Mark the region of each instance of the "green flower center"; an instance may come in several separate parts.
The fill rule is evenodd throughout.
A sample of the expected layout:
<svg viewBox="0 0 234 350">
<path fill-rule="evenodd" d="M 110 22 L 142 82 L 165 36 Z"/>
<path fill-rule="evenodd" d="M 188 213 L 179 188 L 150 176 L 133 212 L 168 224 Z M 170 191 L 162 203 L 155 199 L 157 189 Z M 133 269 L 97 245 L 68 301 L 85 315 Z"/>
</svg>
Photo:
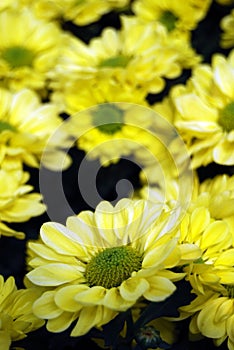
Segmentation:
<svg viewBox="0 0 234 350">
<path fill-rule="evenodd" d="M 100 131 L 106 134 L 113 134 L 122 129 L 124 116 L 124 112 L 115 106 L 110 104 L 103 104 L 98 107 L 98 109 L 92 112 L 92 119 L 93 125 L 97 127 Z"/>
<path fill-rule="evenodd" d="M 113 57 L 105 59 L 106 60 L 101 61 L 98 67 L 120 67 L 125 68 L 127 66 L 131 59 L 130 57 L 122 55 L 118 55 Z"/>
<path fill-rule="evenodd" d="M 24 66 L 32 66 L 34 55 L 31 51 L 26 48 L 19 46 L 16 46 L 8 48 L 7 49 L 3 51 L 2 56 L 3 59 L 7 61 L 9 65 L 13 68 L 16 68 Z"/>
<path fill-rule="evenodd" d="M 234 299 L 234 285 L 232 284 L 228 285 L 226 285 L 224 286 L 228 293 L 228 297 L 231 299 Z"/>
<path fill-rule="evenodd" d="M 0 121 L 0 133 L 6 130 L 15 131 L 16 131 L 16 128 L 10 124 L 6 122 L 2 121 Z"/>
<path fill-rule="evenodd" d="M 229 132 L 234 129 L 234 102 L 232 102 L 225 106 L 225 108 L 220 111 L 220 113 L 218 121 L 219 125 L 226 131 Z"/>
<path fill-rule="evenodd" d="M 164 11 L 160 17 L 159 20 L 167 29 L 169 33 L 170 32 L 175 29 L 177 20 L 178 20 L 178 17 L 174 15 L 171 11 Z"/>
<path fill-rule="evenodd" d="M 124 281 L 128 279 L 131 275 L 133 271 L 137 271 L 141 269 L 142 263 L 142 257 L 137 251 L 132 248 L 128 246 L 121 246 L 119 247 L 107 248 L 93 257 L 87 265 L 86 269 L 85 276 L 87 283 L 90 287 L 95 286 L 101 286 L 108 289 L 119 286 Z"/>
</svg>

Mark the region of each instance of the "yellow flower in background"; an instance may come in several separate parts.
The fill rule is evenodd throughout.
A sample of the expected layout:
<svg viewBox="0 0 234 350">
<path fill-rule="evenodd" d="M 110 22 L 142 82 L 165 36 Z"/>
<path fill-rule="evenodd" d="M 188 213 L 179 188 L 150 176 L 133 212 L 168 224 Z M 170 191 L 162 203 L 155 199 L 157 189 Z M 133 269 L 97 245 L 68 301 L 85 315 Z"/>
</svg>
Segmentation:
<svg viewBox="0 0 234 350">
<path fill-rule="evenodd" d="M 118 162 L 121 157 L 136 155 L 138 149 L 142 149 L 144 154 L 147 153 L 147 146 L 151 140 L 151 136 L 148 131 L 155 117 L 155 113 L 151 109 L 144 106 L 130 103 L 116 103 L 103 103 L 83 111 L 72 116 L 68 122 L 66 128 L 68 134 L 72 135 L 77 142 L 78 147 L 86 151 L 88 159 L 100 159 L 102 166 L 108 166 L 109 164 Z"/>
<path fill-rule="evenodd" d="M 119 312 L 124 311 L 134 305 L 139 298 L 143 297 L 150 301 L 162 301 L 172 294 L 176 288 L 172 281 L 183 278 L 184 274 L 173 273 L 167 269 L 176 265 L 181 258 L 180 252 L 174 234 L 176 227 L 176 218 L 169 212 L 162 211 L 162 207 L 143 200 L 135 201 L 127 199 L 121 199 L 114 208 L 109 202 L 101 202 L 97 207 L 94 213 L 90 211 L 83 211 L 78 216 L 68 217 L 66 227 L 57 223 L 45 223 L 41 229 L 39 242 L 29 242 L 29 251 L 33 252 L 29 265 L 33 269 L 25 276 L 29 281 L 40 288 L 48 288 L 34 304 L 33 310 L 38 317 L 47 319 L 47 330 L 54 332 L 60 332 L 68 328 L 74 320 L 78 320 L 72 331 L 71 336 L 79 336 L 85 334 L 93 327 L 101 327 L 115 317 Z M 195 251 L 194 255 L 199 257 L 199 252 Z"/>
<path fill-rule="evenodd" d="M 234 24 L 234 10 L 232 10 L 229 15 L 225 16 L 221 21 L 220 26 L 223 32 L 222 31 L 221 37 L 221 41 L 220 43 L 221 47 L 226 48 L 230 48 L 234 47 L 234 30 L 233 32 Z"/>
<path fill-rule="evenodd" d="M 212 0 L 188 0 L 183 2 L 176 0 L 137 0 L 133 2 L 132 8 L 135 14 L 143 20 L 148 22 L 149 21 L 157 21 L 163 25 L 170 32 L 176 30 L 187 31 L 194 30 L 199 22 L 206 16 L 208 10 Z"/>
<path fill-rule="evenodd" d="M 47 145 L 48 155 L 43 158 L 43 164 L 51 168 L 61 168 L 61 160 L 65 157 L 63 152 L 59 150 L 62 144 L 61 139 L 63 136 L 65 141 L 65 135 L 60 137 L 52 143 L 48 145 L 47 144 L 50 137 L 61 124 L 62 120 L 58 115 L 58 109 L 54 104 L 46 103 L 41 103 L 37 94 L 31 90 L 25 89 L 12 93 L 4 89 L 0 89 L 0 163 L 3 168 L 9 170 L 22 168 L 22 162 L 32 167 L 38 167 L 41 159 L 42 153 Z M 65 168 L 69 163 L 69 159 L 66 158 Z"/>
<path fill-rule="evenodd" d="M 194 69 L 193 74 L 186 86 L 176 86 L 171 93 L 174 104 L 176 108 L 175 113 L 175 125 L 183 138 L 187 144 L 189 152 L 193 157 L 192 162 L 193 167 L 196 168 L 202 165 L 206 165 L 213 161 L 219 164 L 230 165 L 234 165 L 234 154 L 233 150 L 234 144 L 234 51 L 232 51 L 227 58 L 217 53 L 213 57 L 211 66 L 205 64 L 199 65 Z"/>
<path fill-rule="evenodd" d="M 170 45 L 168 45 L 167 34 L 163 27 L 159 27 L 153 23 L 146 24 L 139 21 L 136 18 L 123 16 L 121 19 L 122 25 L 121 30 L 110 28 L 104 29 L 100 37 L 91 39 L 89 46 L 77 38 L 70 35 L 66 38 L 59 61 L 54 70 L 50 75 L 54 82 L 52 86 L 56 83 L 60 85 L 69 85 L 74 81 L 82 81 L 94 78 L 97 82 L 101 79 L 105 78 L 107 83 L 124 84 L 144 90 L 146 95 L 149 92 L 157 93 L 163 90 L 165 83 L 164 78 L 173 78 L 179 76 L 182 70 L 178 57 L 178 52 Z M 67 77 L 69 74 L 69 82 Z"/>
<path fill-rule="evenodd" d="M 233 283 L 234 277 L 234 249 L 229 249 L 219 255 L 214 264 L 217 272 L 217 277 L 219 277 L 219 291 L 214 291 L 212 287 L 209 286 L 204 289 L 204 293 L 200 294 L 188 305 L 180 307 L 181 317 L 184 318 L 192 316 L 190 324 L 190 330 L 192 334 L 196 334 L 200 333 L 205 336 L 214 340 L 215 345 L 220 346 L 227 338 L 228 340 L 227 344 L 229 350 L 234 350 L 234 339 L 233 335 L 234 325 L 234 287 Z"/>
<path fill-rule="evenodd" d="M 43 321 L 39 319 L 33 314 L 32 309 L 33 302 L 38 298 L 40 294 L 37 289 L 21 289 L 17 290 L 14 279 L 13 277 L 9 277 L 4 283 L 4 279 L 0 274 L 0 346 L 1 350 L 9 350 L 11 345 L 12 341 L 20 340 L 26 337 L 26 334 L 39 328 L 43 325 Z"/>
<path fill-rule="evenodd" d="M 0 235 L 9 236 L 13 236 L 20 239 L 24 238 L 24 233 L 15 231 L 7 226 L 4 222 L 9 223 L 23 222 L 29 220 L 31 217 L 38 216 L 45 212 L 46 206 L 41 203 L 42 197 L 39 193 L 28 193 L 33 190 L 33 186 L 25 184 L 29 178 L 29 174 L 21 171 L 22 170 L 8 172 L 0 168 L 0 216 L 1 220 L 0 225 Z"/>
<path fill-rule="evenodd" d="M 72 115 L 82 110 L 99 104 L 117 102 L 125 102 L 148 106 L 148 104 L 145 99 L 145 91 L 139 88 L 135 88 L 126 84 L 122 83 L 117 84 L 114 82 L 103 79 L 99 79 L 98 81 L 92 79 L 88 79 L 84 81 L 71 81 L 67 84 L 55 84 L 54 89 L 55 89 L 51 94 L 51 99 L 60 109 L 62 111 Z"/>
<path fill-rule="evenodd" d="M 99 20 L 101 16 L 113 10 L 120 10 L 125 8 L 128 4 L 130 0 L 63 0 L 37 0 L 35 3 L 30 0 L 18 0 L 22 6 L 23 4 L 28 6 L 32 8 L 37 17 L 42 18 L 48 20 L 60 20 L 61 18 L 66 21 L 71 21 L 75 23 L 80 26 L 83 26 Z"/>
<path fill-rule="evenodd" d="M 29 9 L 21 7 L 21 9 L 9 9 L 0 13 L 0 30 L 1 34 L 0 51 L 0 70 L 1 86 L 16 90 L 26 87 L 41 90 L 46 86 L 47 74 L 54 65 L 58 56 L 61 40 L 61 32 L 59 28 L 56 24 L 37 19 Z"/>
<path fill-rule="evenodd" d="M 195 205 L 206 206 L 209 210 L 211 217 L 218 220 L 221 220 L 228 224 L 229 229 L 232 234 L 234 243 L 234 176 L 229 176 L 225 174 L 223 175 L 218 175 L 212 179 L 208 179 L 201 183 L 198 190 L 198 196 Z"/>
</svg>

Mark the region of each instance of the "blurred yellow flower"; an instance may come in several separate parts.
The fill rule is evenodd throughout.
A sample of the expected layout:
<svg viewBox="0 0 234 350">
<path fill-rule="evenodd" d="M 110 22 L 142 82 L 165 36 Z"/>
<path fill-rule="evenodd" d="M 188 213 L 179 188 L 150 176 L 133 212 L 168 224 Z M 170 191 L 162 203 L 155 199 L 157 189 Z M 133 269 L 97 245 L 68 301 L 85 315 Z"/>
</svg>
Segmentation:
<svg viewBox="0 0 234 350">
<path fill-rule="evenodd" d="M 65 157 L 64 153 L 58 149 L 63 146 L 60 137 L 47 145 L 48 141 L 57 128 L 61 125 L 62 120 L 58 115 L 58 109 L 54 104 L 46 103 L 42 104 L 39 99 L 38 95 L 33 91 L 26 89 L 21 90 L 15 93 L 12 93 L 4 89 L 0 89 L 0 163 L 3 168 L 9 170 L 22 168 L 22 162 L 32 167 L 38 167 L 40 162 L 43 151 L 47 146 L 47 154 L 43 158 L 43 164 L 52 169 L 56 168 L 61 169 L 61 164 L 60 159 Z M 66 158 L 65 168 L 69 163 L 69 157 Z"/>
<path fill-rule="evenodd" d="M 151 23 L 146 24 L 139 21 L 134 17 L 123 16 L 121 19 L 122 25 L 120 30 L 109 28 L 104 29 L 100 37 L 92 39 L 88 45 L 77 38 L 67 35 L 59 61 L 54 70 L 50 75 L 51 79 L 60 84 L 69 84 L 75 81 L 83 81 L 89 79 L 94 79 L 98 82 L 101 79 L 106 78 L 106 84 L 112 83 L 129 85 L 135 88 L 145 89 L 145 95 L 149 92 L 159 93 L 164 87 L 165 83 L 164 78 L 173 78 L 179 76 L 182 70 L 178 57 L 178 53 L 167 40 L 167 33 L 163 27 L 158 27 L 157 24 Z M 67 78 L 69 74 L 69 83 Z"/>
<path fill-rule="evenodd" d="M 199 21 L 201 21 L 206 15 L 212 0 L 188 0 L 183 2 L 176 0 L 137 0 L 133 2 L 132 8 L 135 14 L 139 17 L 145 21 L 157 21 L 161 23 L 169 32 L 176 30 L 186 31 L 195 29 Z"/>
<path fill-rule="evenodd" d="M 231 13 L 223 18 L 222 19 L 220 24 L 221 28 L 223 31 L 221 35 L 221 41 L 220 43 L 221 47 L 226 48 L 233 48 L 234 46 L 234 29 L 233 31 L 234 25 L 234 9 L 230 12 Z"/>
<path fill-rule="evenodd" d="M 48 72 L 54 65 L 58 56 L 61 39 L 61 32 L 59 28 L 56 24 L 37 19 L 29 9 L 23 7 L 20 9 L 9 9 L 0 13 L 0 30 L 1 34 L 0 51 L 0 70 L 1 86 L 11 88 L 9 89 L 18 90 L 24 87 L 28 87 L 39 90 L 44 89 Z"/>
<path fill-rule="evenodd" d="M 27 333 L 35 330 L 41 327 L 44 322 L 35 316 L 32 311 L 32 304 L 40 295 L 37 289 L 21 289 L 17 290 L 14 279 L 13 277 L 9 277 L 5 282 L 2 276 L 0 275 L 0 341 L 0 346 L 1 350 L 10 350 L 11 342 L 25 338 Z"/>
<path fill-rule="evenodd" d="M 31 258 L 29 265 L 33 268 L 26 276 L 32 284 L 49 289 L 34 303 L 33 311 L 38 317 L 47 319 L 47 330 L 54 332 L 59 332 L 68 328 L 73 321 L 78 320 L 72 331 L 71 336 L 79 336 L 85 334 L 93 327 L 100 327 L 115 317 L 119 312 L 124 311 L 134 305 L 139 298 L 143 297 L 150 301 L 160 301 L 164 300 L 173 293 L 176 287 L 172 282 L 183 278 L 184 274 L 175 273 L 167 269 L 175 266 L 181 258 L 180 252 L 174 234 L 176 227 L 176 220 L 171 217 L 171 213 L 162 211 L 162 207 L 143 200 L 135 201 L 127 199 L 121 199 L 114 208 L 110 203 L 104 201 L 99 204 L 94 213 L 90 211 L 83 211 L 79 215 L 67 218 L 67 227 L 57 223 L 45 223 L 41 229 L 39 242 L 29 242 L 29 250 Z"/>
<path fill-rule="evenodd" d="M 199 65 L 194 69 L 193 74 L 186 86 L 176 86 L 173 90 L 171 94 L 175 107 L 175 125 L 186 142 L 190 153 L 193 157 L 192 162 L 193 167 L 196 168 L 202 165 L 206 165 L 213 161 L 220 164 L 227 165 L 234 165 L 234 154 L 233 150 L 234 144 L 234 49 L 227 58 L 219 54 L 214 54 L 211 66 L 205 64 Z"/>
<path fill-rule="evenodd" d="M 73 115 L 68 122 L 66 129 L 68 134 L 73 135 L 77 142 L 78 147 L 86 151 L 88 159 L 100 159 L 102 166 L 108 166 L 109 164 L 118 162 L 121 157 L 136 155 L 138 148 L 143 148 L 143 152 L 146 152 L 145 148 L 151 139 L 148 131 L 155 115 L 151 109 L 144 106 L 130 103 L 116 103 L 102 103 L 79 113 Z"/>
<path fill-rule="evenodd" d="M 229 5 L 227 6 L 234 4 L 234 0 L 216 0 L 216 2 L 222 5 Z"/>
<path fill-rule="evenodd" d="M 24 234 L 22 232 L 18 232 L 8 227 L 4 222 L 10 223 L 19 222 L 23 222 L 28 220 L 32 217 L 40 215 L 44 212 L 46 208 L 44 204 L 41 203 L 42 196 L 38 193 L 28 193 L 34 190 L 32 186 L 26 184 L 29 178 L 29 174 L 21 171 L 22 170 L 8 172 L 0 168 L 0 215 L 1 219 L 0 226 L 0 235 L 9 236 L 13 236 L 20 239 L 24 238 Z"/>
<path fill-rule="evenodd" d="M 86 25 L 99 20 L 101 16 L 113 10 L 120 10 L 129 4 L 129 0 L 83 0 L 79 1 L 75 0 L 54 0 L 50 1 L 44 0 L 38 0 L 33 6 L 34 11 L 38 17 L 49 19 L 57 19 L 61 17 L 68 21 L 72 21 L 80 26 Z"/>
</svg>

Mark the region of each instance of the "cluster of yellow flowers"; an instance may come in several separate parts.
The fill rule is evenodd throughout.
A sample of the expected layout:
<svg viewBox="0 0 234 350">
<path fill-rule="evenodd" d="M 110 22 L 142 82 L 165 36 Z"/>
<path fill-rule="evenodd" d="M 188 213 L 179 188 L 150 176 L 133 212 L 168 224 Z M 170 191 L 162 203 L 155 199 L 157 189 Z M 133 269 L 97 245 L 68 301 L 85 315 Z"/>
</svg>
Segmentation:
<svg viewBox="0 0 234 350">
<path fill-rule="evenodd" d="M 102 200 L 93 212 L 88 210 L 67 218 L 66 225 L 49 221 L 41 226 L 39 240 L 27 242 L 27 272 L 24 281 L 25 288 L 17 290 L 13 276 L 4 279 L 0 274 L 0 350 L 9 350 L 12 342 L 25 338 L 27 333 L 46 325 L 48 332 L 62 332 L 72 326 L 71 337 L 86 335 L 93 327 L 101 330 L 120 314 L 132 310 L 132 322 L 139 322 L 142 309 L 151 303 L 163 302 L 175 293 L 178 281 L 185 280 L 191 287 L 193 301 L 179 307 L 179 317 L 160 318 L 144 324 L 146 333 L 156 337 L 158 342 L 147 342 L 138 349 L 162 348 L 176 340 L 175 323 L 185 319 L 190 319 L 189 329 L 191 338 L 211 337 L 217 347 L 226 341 L 229 350 L 234 350 L 234 175 L 223 174 L 201 182 L 197 170 L 214 162 L 229 167 L 234 165 L 234 10 L 222 18 L 220 25 L 220 47 L 228 50 L 228 54 L 214 53 L 210 63 L 203 63 L 203 57 L 192 47 L 192 33 L 208 13 L 213 0 L 78 0 L 1 0 L 0 8 L 0 236 L 12 236 L 24 240 L 25 234 L 16 230 L 12 223 L 24 222 L 47 211 L 41 194 L 35 192 L 30 182 L 30 168 L 46 167 L 51 170 L 61 171 L 69 167 L 71 160 L 65 149 L 73 142 L 80 149 L 86 152 L 88 160 L 98 159 L 103 167 L 117 162 L 123 157 L 133 156 L 142 169 L 140 176 L 142 188 L 114 205 Z M 72 23 L 77 29 L 97 21 L 112 10 L 120 14 L 119 28 L 105 27 L 99 35 L 86 42 L 65 29 L 64 23 Z M 150 103 L 148 97 L 162 92 L 170 79 L 179 78 L 184 70 L 191 70 L 191 75 L 186 83 L 173 86 L 166 97 L 159 102 Z M 145 329 L 141 326 L 142 333 L 132 336 L 130 345 L 141 344 Z M 232 0 L 215 0 L 220 4 L 231 8 Z M 129 334 L 124 323 L 120 330 L 123 337 Z M 62 118 L 63 112 L 70 116 L 66 124 Z M 99 345 L 105 347 L 100 340 L 96 340 Z"/>
</svg>

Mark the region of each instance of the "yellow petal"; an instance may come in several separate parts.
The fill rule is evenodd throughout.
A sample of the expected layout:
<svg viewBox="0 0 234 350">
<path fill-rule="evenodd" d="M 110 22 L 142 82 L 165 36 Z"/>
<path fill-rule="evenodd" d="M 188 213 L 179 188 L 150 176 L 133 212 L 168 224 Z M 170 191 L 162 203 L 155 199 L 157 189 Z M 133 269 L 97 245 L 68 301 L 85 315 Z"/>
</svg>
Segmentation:
<svg viewBox="0 0 234 350">
<path fill-rule="evenodd" d="M 56 292 L 54 299 L 57 306 L 64 311 L 75 312 L 79 311 L 82 307 L 75 299 L 75 296 L 79 293 L 83 291 L 88 289 L 89 287 L 85 285 L 70 285 L 72 286 L 67 286 L 60 289 Z"/>
<path fill-rule="evenodd" d="M 53 263 L 55 264 L 49 264 L 44 266 L 40 266 L 31 271 L 27 274 L 27 276 L 31 282 L 37 285 L 46 286 L 56 286 L 69 282 L 76 280 L 80 280 L 82 278 L 82 274 L 78 271 L 77 267 L 67 265 L 58 263 Z"/>
<path fill-rule="evenodd" d="M 214 322 L 217 323 L 224 321 L 229 318 L 229 317 L 233 315 L 233 300 L 231 299 L 227 299 L 226 297 L 226 300 L 223 300 L 222 304 L 218 307 L 217 312 L 216 311 Z"/>
<path fill-rule="evenodd" d="M 1 338 L 0 345 L 0 350 L 9 350 L 10 348 L 11 342 L 11 338 L 9 332 L 6 330 L 0 330 L 0 340 Z"/>
<path fill-rule="evenodd" d="M 146 279 L 140 278 L 140 279 L 132 277 L 125 281 L 120 285 L 119 290 L 121 295 L 125 300 L 134 301 L 136 302 L 140 296 L 142 296 L 147 289 L 149 288 L 149 284 Z"/>
<path fill-rule="evenodd" d="M 107 292 L 103 302 L 103 305 L 113 310 L 120 311 L 125 311 L 130 307 L 132 306 L 133 302 L 128 301 L 126 300 L 122 297 L 118 288 L 110 288 L 112 289 L 107 290 Z"/>
<path fill-rule="evenodd" d="M 106 294 L 106 290 L 104 287 L 98 286 L 93 286 L 95 287 L 88 288 L 83 291 L 78 292 L 76 296 L 75 295 L 75 300 L 80 303 L 84 305 L 94 305 L 101 304 Z"/>
<path fill-rule="evenodd" d="M 34 302 L 33 307 L 33 311 L 37 317 L 41 318 L 50 319 L 55 318 L 62 314 L 64 310 L 59 309 L 57 305 L 55 304 L 54 299 L 55 292 L 53 291 L 49 291 L 44 293 L 43 294 L 39 299 Z"/>
<path fill-rule="evenodd" d="M 98 324 L 102 324 L 103 307 L 101 306 L 93 306 L 89 307 L 86 307 L 81 310 L 78 321 L 77 322 L 71 333 L 71 336 L 77 337 L 85 334 L 92 328 Z"/>
<path fill-rule="evenodd" d="M 58 317 L 51 319 L 48 320 L 46 327 L 50 332 L 61 332 L 67 329 L 76 318 L 77 316 L 73 313 L 67 312 L 63 312 Z"/>
<path fill-rule="evenodd" d="M 173 293 L 176 289 L 175 285 L 169 280 L 167 278 L 156 276 L 148 278 L 148 281 L 150 285 L 150 287 L 143 295 L 146 299 L 152 301 L 156 302 L 165 300 L 165 299 Z"/>
<path fill-rule="evenodd" d="M 216 221 L 212 223 L 208 226 L 208 227 L 204 232 L 201 239 L 200 247 L 204 250 L 225 240 L 226 237 L 229 232 L 227 223 L 223 221 Z"/>
<path fill-rule="evenodd" d="M 215 318 L 218 307 L 222 304 L 225 298 L 219 298 L 215 300 L 206 305 L 206 307 L 202 309 L 198 316 L 197 322 L 199 330 L 201 331 L 201 333 L 207 337 L 212 338 L 219 338 L 224 336 L 226 332 L 226 325 L 225 321 L 221 322 L 215 322 Z"/>
</svg>

